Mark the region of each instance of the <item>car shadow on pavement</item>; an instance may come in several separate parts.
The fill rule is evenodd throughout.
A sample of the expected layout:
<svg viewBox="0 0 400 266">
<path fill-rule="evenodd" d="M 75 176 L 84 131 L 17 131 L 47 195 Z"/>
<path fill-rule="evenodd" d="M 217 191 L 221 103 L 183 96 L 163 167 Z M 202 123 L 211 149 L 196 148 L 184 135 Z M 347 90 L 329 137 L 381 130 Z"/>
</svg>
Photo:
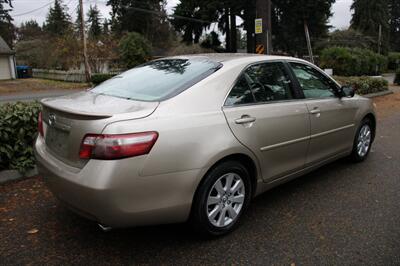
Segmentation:
<svg viewBox="0 0 400 266">
<path fill-rule="evenodd" d="M 78 237 L 81 235 L 85 237 L 89 236 L 94 240 L 102 240 L 111 245 L 123 242 L 132 244 L 136 242 L 141 244 L 144 240 L 147 243 L 164 241 L 169 242 L 173 239 L 176 244 L 183 244 L 186 242 L 211 241 L 213 240 L 194 233 L 191 228 L 187 223 L 127 228 L 113 229 L 107 232 L 102 231 L 95 222 L 90 221 L 77 215 L 58 202 L 57 207 L 57 220 L 59 220 L 59 226 L 65 227 L 66 231 L 72 230 L 77 233 Z M 253 227 L 258 223 L 253 221 L 252 217 L 262 215 L 268 217 L 268 212 L 273 212 L 275 207 L 279 207 L 283 204 L 290 203 L 291 200 L 298 192 L 305 193 L 304 188 L 313 189 L 328 182 L 329 178 L 332 178 L 331 172 L 335 172 L 339 174 L 341 170 L 353 167 L 343 159 L 338 161 L 331 163 L 306 175 L 302 176 L 270 190 L 253 199 L 250 206 L 242 220 L 242 226 L 248 226 Z"/>
</svg>

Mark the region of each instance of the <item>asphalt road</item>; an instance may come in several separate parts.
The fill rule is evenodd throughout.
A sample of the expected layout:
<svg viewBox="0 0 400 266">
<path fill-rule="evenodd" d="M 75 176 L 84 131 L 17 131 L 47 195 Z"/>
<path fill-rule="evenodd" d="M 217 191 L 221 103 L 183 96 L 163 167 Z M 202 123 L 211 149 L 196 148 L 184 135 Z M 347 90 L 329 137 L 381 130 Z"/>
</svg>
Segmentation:
<svg viewBox="0 0 400 266">
<path fill-rule="evenodd" d="M 53 91 L 39 92 L 35 92 L 16 94 L 4 95 L 0 95 L 0 104 L 7 103 L 7 102 L 26 101 L 31 101 L 40 100 L 44 98 L 48 98 L 62 96 L 64 95 L 73 93 L 79 91 L 77 90 L 55 90 Z"/>
<path fill-rule="evenodd" d="M 71 213 L 59 204 L 44 186 L 40 177 L 25 180 L 0 186 L 0 264 L 9 265 L 25 264 L 40 265 L 54 265 L 69 264 L 80 265 L 153 264 L 249 264 L 272 265 L 400 265 L 400 112 L 395 112 L 388 115 L 380 121 L 376 140 L 369 158 L 364 163 L 352 164 L 342 160 L 328 165 L 312 173 L 265 193 L 253 201 L 239 228 L 230 235 L 212 240 L 204 240 L 195 235 L 184 225 L 169 225 L 102 232 L 92 223 Z"/>
</svg>

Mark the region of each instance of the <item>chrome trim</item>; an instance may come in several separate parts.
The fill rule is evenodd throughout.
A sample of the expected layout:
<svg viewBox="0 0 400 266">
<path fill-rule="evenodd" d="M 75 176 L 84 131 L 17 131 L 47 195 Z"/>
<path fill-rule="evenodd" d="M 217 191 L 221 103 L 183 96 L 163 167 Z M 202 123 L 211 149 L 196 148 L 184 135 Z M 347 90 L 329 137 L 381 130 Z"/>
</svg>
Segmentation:
<svg viewBox="0 0 400 266">
<path fill-rule="evenodd" d="M 307 140 L 311 139 L 310 138 L 310 136 L 306 136 L 308 137 L 304 137 L 296 139 L 283 142 L 267 146 L 260 148 L 261 151 L 265 151 L 270 150 L 284 146 L 296 143 Z"/>
<path fill-rule="evenodd" d="M 320 133 L 314 134 L 310 136 L 311 139 L 327 135 L 333 133 L 349 128 L 354 127 L 354 124 L 349 124 L 351 125 L 348 125 L 338 128 L 326 131 Z"/>
<path fill-rule="evenodd" d="M 330 130 L 315 134 L 309 136 L 296 139 L 283 142 L 274 144 L 260 148 L 261 151 L 266 151 L 281 147 L 297 143 L 303 141 L 319 137 L 327 135 L 333 133 L 349 128 L 354 127 L 354 124 L 350 124 L 342 127 Z"/>
</svg>

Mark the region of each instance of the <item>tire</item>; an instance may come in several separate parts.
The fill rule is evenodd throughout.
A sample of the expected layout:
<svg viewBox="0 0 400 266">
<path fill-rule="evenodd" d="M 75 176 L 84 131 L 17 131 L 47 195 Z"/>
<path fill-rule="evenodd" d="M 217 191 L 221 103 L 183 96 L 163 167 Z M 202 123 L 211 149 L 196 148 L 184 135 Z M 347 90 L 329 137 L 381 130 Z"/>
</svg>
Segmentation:
<svg viewBox="0 0 400 266">
<path fill-rule="evenodd" d="M 350 156 L 350 159 L 354 162 L 360 162 L 364 161 L 367 157 L 370 151 L 373 142 L 374 134 L 375 134 L 373 125 L 370 119 L 366 118 L 364 118 L 361 123 L 358 129 L 357 130 L 354 140 L 352 152 Z"/>
<path fill-rule="evenodd" d="M 212 237 L 224 235 L 232 231 L 236 228 L 241 217 L 249 204 L 251 198 L 252 192 L 250 177 L 249 172 L 240 162 L 234 161 L 225 161 L 217 165 L 208 172 L 197 190 L 192 207 L 191 217 L 190 221 L 196 232 L 198 232 L 201 236 Z M 230 187 L 229 180 L 232 180 Z M 243 199 L 241 204 L 241 199 Z"/>
</svg>

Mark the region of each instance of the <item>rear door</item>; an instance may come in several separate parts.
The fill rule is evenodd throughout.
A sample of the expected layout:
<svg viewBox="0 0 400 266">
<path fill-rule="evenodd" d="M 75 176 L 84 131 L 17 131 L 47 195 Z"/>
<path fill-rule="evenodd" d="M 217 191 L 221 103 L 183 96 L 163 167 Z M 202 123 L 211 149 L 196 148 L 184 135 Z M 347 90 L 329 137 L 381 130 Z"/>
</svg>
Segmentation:
<svg viewBox="0 0 400 266">
<path fill-rule="evenodd" d="M 307 106 L 304 102 L 298 102 L 295 97 L 290 76 L 282 62 L 266 62 L 249 66 L 240 76 L 228 95 L 223 110 L 229 125 L 233 133 L 239 141 L 253 151 L 259 160 L 262 168 L 262 174 L 265 181 L 269 181 L 292 172 L 304 166 L 309 141 L 310 125 Z"/>
<path fill-rule="evenodd" d="M 311 135 L 309 151 L 307 158 L 307 164 L 312 164 L 346 151 L 351 150 L 355 131 L 355 119 L 357 107 L 352 99 L 344 97 L 339 98 L 336 92 L 338 88 L 337 84 L 319 70 L 311 65 L 295 62 L 289 62 L 290 65 L 298 82 L 305 99 L 304 101 L 310 114 L 311 128 Z"/>
</svg>

